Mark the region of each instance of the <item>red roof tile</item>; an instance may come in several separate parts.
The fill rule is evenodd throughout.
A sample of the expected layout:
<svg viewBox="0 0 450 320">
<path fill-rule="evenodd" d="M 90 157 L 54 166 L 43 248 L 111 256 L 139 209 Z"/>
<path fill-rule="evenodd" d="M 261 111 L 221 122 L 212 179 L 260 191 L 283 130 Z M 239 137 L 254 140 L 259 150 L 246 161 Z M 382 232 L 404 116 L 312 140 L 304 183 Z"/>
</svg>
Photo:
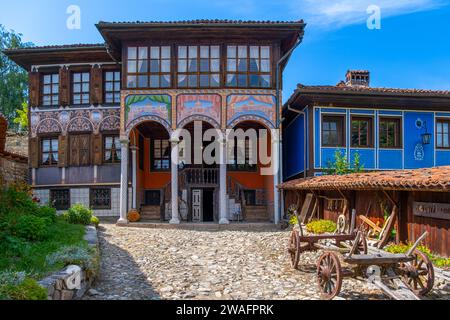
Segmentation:
<svg viewBox="0 0 450 320">
<path fill-rule="evenodd" d="M 327 86 L 323 85 L 317 86 L 306 86 L 298 83 L 296 92 L 301 93 L 312 91 L 329 92 L 333 91 L 343 93 L 367 93 L 371 94 L 382 93 L 393 93 L 417 95 L 446 95 L 450 96 L 450 90 L 439 90 L 417 89 L 388 88 L 365 87 L 359 86 L 348 86 L 341 83 L 335 86 Z"/>
<path fill-rule="evenodd" d="M 277 186 L 281 189 L 290 190 L 334 190 L 338 189 L 345 190 L 398 190 L 423 191 L 450 192 L 450 166 L 441 166 L 443 167 L 426 168 L 410 170 L 382 171 L 358 173 L 343 175 L 327 175 L 293 180 Z"/>
<path fill-rule="evenodd" d="M 194 20 L 168 21 L 133 21 L 113 22 L 109 22 L 101 21 L 97 24 L 102 25 L 106 25 L 110 24 L 115 25 L 125 24 L 123 25 L 137 24 L 158 25 L 162 24 L 171 25 L 179 25 L 188 24 L 192 25 L 207 24 L 234 24 L 249 25 L 253 24 L 268 25 L 291 24 L 303 24 L 304 22 L 303 20 L 293 21 L 281 21 L 259 20 L 240 20 L 218 19 L 198 19 Z"/>
</svg>

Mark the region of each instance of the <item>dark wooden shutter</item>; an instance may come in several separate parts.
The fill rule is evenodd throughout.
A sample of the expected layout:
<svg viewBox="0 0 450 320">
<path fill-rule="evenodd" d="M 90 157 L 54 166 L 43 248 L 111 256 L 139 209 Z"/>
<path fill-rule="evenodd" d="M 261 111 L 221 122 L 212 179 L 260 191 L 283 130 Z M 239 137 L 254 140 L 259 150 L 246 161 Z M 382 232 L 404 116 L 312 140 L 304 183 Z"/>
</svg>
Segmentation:
<svg viewBox="0 0 450 320">
<path fill-rule="evenodd" d="M 93 165 L 100 165 L 102 164 L 103 156 L 103 141 L 102 136 L 99 132 L 99 134 L 93 134 L 92 137 L 92 155 Z"/>
<path fill-rule="evenodd" d="M 40 74 L 37 72 L 30 72 L 29 75 L 29 105 L 32 107 L 39 106 L 40 102 Z"/>
<path fill-rule="evenodd" d="M 95 67 L 91 69 L 90 94 L 90 103 L 93 104 L 99 104 L 103 103 L 103 79 L 102 68 L 98 67 Z"/>
<path fill-rule="evenodd" d="M 70 104 L 71 99 L 70 98 L 70 71 L 66 68 L 61 68 L 59 72 L 59 78 L 60 82 L 59 83 L 59 97 L 60 103 L 62 106 L 66 106 Z"/>
<path fill-rule="evenodd" d="M 30 152 L 29 156 L 30 160 L 30 164 L 32 168 L 38 168 L 39 164 L 39 138 L 37 137 L 33 137 L 29 139 L 29 152 Z"/>
<path fill-rule="evenodd" d="M 58 165 L 60 167 L 66 167 L 67 165 L 67 136 L 61 136 L 63 135 L 59 136 L 58 149 L 58 158 L 59 156 Z"/>
<path fill-rule="evenodd" d="M 79 144 L 80 148 L 79 153 L 80 158 L 79 161 L 80 165 L 83 166 L 90 165 L 90 135 L 80 135 L 79 138 Z"/>
<path fill-rule="evenodd" d="M 77 135 L 71 135 L 69 139 L 70 143 L 70 157 L 69 155 L 70 166 L 79 166 L 79 136 Z"/>
</svg>

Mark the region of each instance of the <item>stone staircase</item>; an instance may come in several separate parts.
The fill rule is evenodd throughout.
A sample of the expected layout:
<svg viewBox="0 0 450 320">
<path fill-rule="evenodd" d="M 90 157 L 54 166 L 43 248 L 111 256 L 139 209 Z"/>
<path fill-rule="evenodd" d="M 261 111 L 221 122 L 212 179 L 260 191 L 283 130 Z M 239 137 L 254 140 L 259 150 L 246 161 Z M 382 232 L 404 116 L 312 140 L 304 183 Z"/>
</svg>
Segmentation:
<svg viewBox="0 0 450 320">
<path fill-rule="evenodd" d="M 161 207 L 158 205 L 143 205 L 141 208 L 140 212 L 141 216 L 141 219 L 150 220 L 158 220 L 158 222 L 161 218 L 160 213 Z"/>
<path fill-rule="evenodd" d="M 270 219 L 267 208 L 265 205 L 247 205 L 246 208 L 246 222 L 268 222 Z"/>
</svg>

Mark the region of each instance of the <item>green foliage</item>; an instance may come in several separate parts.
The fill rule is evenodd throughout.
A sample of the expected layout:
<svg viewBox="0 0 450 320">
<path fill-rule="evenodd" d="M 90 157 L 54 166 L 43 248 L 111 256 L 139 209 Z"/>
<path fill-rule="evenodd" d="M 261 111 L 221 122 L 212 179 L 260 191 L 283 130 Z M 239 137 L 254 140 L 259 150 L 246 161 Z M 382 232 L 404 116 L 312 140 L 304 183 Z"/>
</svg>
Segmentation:
<svg viewBox="0 0 450 320">
<path fill-rule="evenodd" d="M 91 219 L 91 224 L 95 225 L 96 228 L 98 228 L 100 221 L 98 217 L 94 216 L 92 216 Z"/>
<path fill-rule="evenodd" d="M 336 223 L 332 221 L 328 220 L 316 220 L 312 221 L 306 225 L 306 228 L 308 232 L 316 234 L 331 233 L 335 231 L 337 227 Z"/>
<path fill-rule="evenodd" d="M 97 274 L 99 267 L 99 262 L 98 253 L 93 249 L 77 246 L 67 246 L 60 248 L 57 252 L 53 253 L 46 258 L 46 262 L 48 266 L 61 265 L 65 266 L 70 265 L 78 265 L 83 267 L 89 275 L 93 275 Z"/>
<path fill-rule="evenodd" d="M 289 225 L 290 225 L 294 226 L 298 224 L 298 220 L 296 216 L 295 215 L 291 215 L 289 221 Z"/>
<path fill-rule="evenodd" d="M 26 240 L 33 241 L 40 241 L 45 239 L 47 235 L 47 227 L 52 221 L 48 218 L 43 218 L 32 215 L 24 215 L 19 217 L 17 222 L 13 228 L 15 234 L 19 237 Z"/>
<path fill-rule="evenodd" d="M 347 158 L 347 153 L 343 153 L 339 150 L 336 150 L 334 156 L 334 161 L 328 160 L 326 168 L 324 170 L 325 174 L 330 175 L 342 175 L 352 173 L 364 172 L 364 167 L 361 163 L 360 155 L 356 152 L 351 163 L 350 164 Z"/>
<path fill-rule="evenodd" d="M 29 110 L 27 102 L 23 102 L 22 105 L 22 109 L 18 109 L 16 110 L 17 114 L 18 115 L 14 118 L 13 123 L 17 124 L 18 126 L 19 131 L 27 131 L 28 127 L 28 110 Z"/>
<path fill-rule="evenodd" d="M 450 267 L 450 258 L 446 258 L 440 257 L 432 253 L 430 249 L 427 247 L 423 245 L 418 245 L 417 249 L 427 255 L 433 263 L 435 265 L 439 267 Z M 398 244 L 394 244 L 390 245 L 385 248 L 385 251 L 396 254 L 403 253 L 405 253 L 412 247 L 413 243 L 403 244 L 405 243 L 402 243 Z"/>
<path fill-rule="evenodd" d="M 56 222 L 57 217 L 56 210 L 55 208 L 47 206 L 42 206 L 33 214 L 36 215 L 38 217 L 45 218 L 49 220 L 53 223 Z"/>
<path fill-rule="evenodd" d="M 32 46 L 32 43 L 23 43 L 21 39 L 22 35 L 6 29 L 0 23 L 0 104 L 1 112 L 5 115 L 12 129 L 17 129 L 17 125 L 13 124 L 13 119 L 16 118 L 16 110 L 27 100 L 28 80 L 27 72 L 17 65 L 1 52 L 4 49 L 12 49 Z"/>
<path fill-rule="evenodd" d="M 0 284 L 0 299 L 3 300 L 47 300 L 47 290 L 43 287 L 39 285 L 37 281 L 31 278 L 26 277 L 23 280 L 16 284 Z"/>
<path fill-rule="evenodd" d="M 70 223 L 74 224 L 78 224 L 89 225 L 91 222 L 91 218 L 93 214 L 93 211 L 81 204 L 74 204 L 63 215 L 64 218 Z"/>
</svg>

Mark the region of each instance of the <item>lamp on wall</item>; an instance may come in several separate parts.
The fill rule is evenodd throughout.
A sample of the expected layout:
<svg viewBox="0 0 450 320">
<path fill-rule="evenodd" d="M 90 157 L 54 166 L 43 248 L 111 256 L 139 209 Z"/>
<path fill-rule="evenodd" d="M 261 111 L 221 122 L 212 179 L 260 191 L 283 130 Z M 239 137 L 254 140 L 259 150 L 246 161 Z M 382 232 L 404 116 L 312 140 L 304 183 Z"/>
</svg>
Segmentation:
<svg viewBox="0 0 450 320">
<path fill-rule="evenodd" d="M 422 143 L 423 145 L 427 145 L 430 144 L 431 138 L 431 133 L 428 133 L 426 123 L 426 121 L 424 121 L 423 124 L 424 130 L 425 128 L 425 133 L 421 134 L 422 139 Z"/>
</svg>

